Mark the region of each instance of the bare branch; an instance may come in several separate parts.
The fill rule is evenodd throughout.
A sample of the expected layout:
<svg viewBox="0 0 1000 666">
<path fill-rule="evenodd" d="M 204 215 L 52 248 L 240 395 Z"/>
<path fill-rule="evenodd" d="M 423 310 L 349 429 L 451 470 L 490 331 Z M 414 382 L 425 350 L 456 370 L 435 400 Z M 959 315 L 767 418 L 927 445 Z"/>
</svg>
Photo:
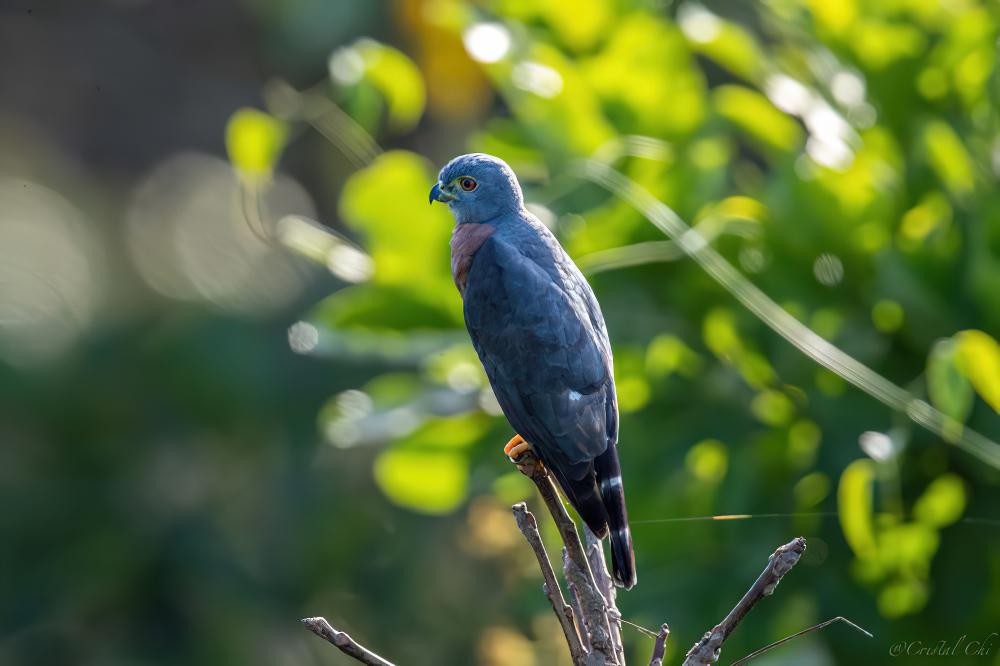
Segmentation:
<svg viewBox="0 0 1000 666">
<path fill-rule="evenodd" d="M 541 461 L 529 451 L 522 454 L 516 462 L 519 470 L 534 482 L 556 525 L 566 549 L 566 555 L 564 559 L 567 582 L 572 592 L 576 594 L 583 614 L 578 625 L 589 633 L 589 641 L 592 651 L 603 658 L 604 663 L 617 666 L 619 662 L 612 638 L 605 600 L 599 590 L 575 525 L 562 502 L 555 485 Z"/>
<path fill-rule="evenodd" d="M 598 589 L 605 601 L 607 615 L 610 627 L 612 644 L 620 664 L 625 665 L 624 651 L 621 634 L 621 614 L 616 605 L 616 589 L 607 568 L 604 556 L 602 541 L 596 537 L 585 524 L 583 530 L 587 557 Z"/>
<path fill-rule="evenodd" d="M 768 651 L 783 644 L 814 631 L 820 630 L 836 622 L 841 621 L 870 638 L 874 636 L 865 629 L 840 615 L 829 620 L 812 626 L 808 628 L 774 642 L 755 651 L 731 664 L 731 666 L 739 666 L 746 663 Z"/>
<path fill-rule="evenodd" d="M 562 627 L 574 664 L 584 663 L 586 652 L 576 625 L 573 610 L 566 603 L 547 554 L 543 545 L 535 517 L 527 508 L 525 502 L 513 505 L 512 510 L 518 527 L 532 549 L 540 567 L 544 583 L 544 590 Z"/>
<path fill-rule="evenodd" d="M 567 580 L 567 587 L 569 595 L 569 602 L 576 617 L 581 624 L 580 628 L 585 649 L 589 652 L 591 648 L 589 634 L 583 624 L 585 615 L 577 591 L 576 586 L 569 575 L 570 568 L 574 566 L 570 561 L 565 546 L 562 550 L 562 558 L 564 575 Z"/>
<path fill-rule="evenodd" d="M 665 645 L 670 633 L 669 626 L 664 622 L 655 638 L 654 646 L 649 666 L 662 666 L 663 659 L 665 654 Z"/>
<path fill-rule="evenodd" d="M 747 614 L 762 598 L 771 594 L 781 579 L 799 560 L 806 547 L 805 538 L 799 537 L 777 549 L 770 557 L 767 566 L 744 596 L 722 621 L 703 636 L 701 640 L 693 646 L 686 656 L 683 666 L 708 666 L 717 660 L 724 642 Z"/>
<path fill-rule="evenodd" d="M 302 618 L 301 623 L 313 633 L 327 641 L 356 660 L 368 666 L 395 666 L 390 662 L 368 650 L 353 640 L 347 633 L 339 631 L 330 625 L 328 621 L 322 617 Z"/>
</svg>

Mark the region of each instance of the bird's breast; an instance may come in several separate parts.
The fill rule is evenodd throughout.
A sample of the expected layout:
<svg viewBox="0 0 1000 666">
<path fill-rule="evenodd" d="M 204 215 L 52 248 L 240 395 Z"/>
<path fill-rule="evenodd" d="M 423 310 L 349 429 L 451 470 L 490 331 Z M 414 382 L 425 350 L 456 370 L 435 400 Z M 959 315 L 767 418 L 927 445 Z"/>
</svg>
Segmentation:
<svg viewBox="0 0 1000 666">
<path fill-rule="evenodd" d="M 458 225 L 454 230 L 450 241 L 451 251 L 451 264 L 453 279 L 460 293 L 464 295 L 469 270 L 476 253 L 482 245 L 495 231 L 496 227 L 490 224 L 476 224 L 468 223 Z"/>
</svg>

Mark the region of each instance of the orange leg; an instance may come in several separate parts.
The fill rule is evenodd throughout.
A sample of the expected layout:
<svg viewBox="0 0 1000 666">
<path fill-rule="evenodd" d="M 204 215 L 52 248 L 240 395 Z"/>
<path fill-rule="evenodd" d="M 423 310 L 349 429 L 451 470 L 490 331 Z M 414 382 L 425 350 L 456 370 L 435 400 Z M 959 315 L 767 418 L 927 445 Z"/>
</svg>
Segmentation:
<svg viewBox="0 0 1000 666">
<path fill-rule="evenodd" d="M 512 460 L 516 460 L 526 451 L 531 450 L 531 445 L 518 434 L 515 434 L 504 447 L 504 453 Z"/>
</svg>

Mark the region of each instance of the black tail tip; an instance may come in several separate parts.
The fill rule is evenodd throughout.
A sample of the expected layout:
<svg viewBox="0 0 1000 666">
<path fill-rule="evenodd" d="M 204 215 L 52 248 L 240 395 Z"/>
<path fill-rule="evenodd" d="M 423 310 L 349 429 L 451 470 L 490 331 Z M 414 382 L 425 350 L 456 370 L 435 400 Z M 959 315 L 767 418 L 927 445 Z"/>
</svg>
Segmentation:
<svg viewBox="0 0 1000 666">
<path fill-rule="evenodd" d="M 631 539 L 614 538 L 619 535 L 612 534 L 611 542 L 612 578 L 615 585 L 627 590 L 632 588 L 637 583 L 637 577 Z"/>
<path fill-rule="evenodd" d="M 620 570 L 617 566 L 613 566 L 613 573 L 612 578 L 615 586 L 628 590 L 635 586 L 637 582 L 637 577 L 634 568 L 624 571 Z"/>
</svg>

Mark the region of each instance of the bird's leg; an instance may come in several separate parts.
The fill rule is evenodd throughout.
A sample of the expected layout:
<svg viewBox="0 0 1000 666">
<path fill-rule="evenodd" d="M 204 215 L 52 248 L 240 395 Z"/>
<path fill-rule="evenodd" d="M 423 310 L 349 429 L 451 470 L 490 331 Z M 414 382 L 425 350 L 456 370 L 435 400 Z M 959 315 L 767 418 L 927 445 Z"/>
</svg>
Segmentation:
<svg viewBox="0 0 1000 666">
<path fill-rule="evenodd" d="M 515 434 L 504 447 L 504 452 L 512 461 L 516 461 L 524 452 L 531 450 L 531 446 L 520 434 Z"/>
</svg>

